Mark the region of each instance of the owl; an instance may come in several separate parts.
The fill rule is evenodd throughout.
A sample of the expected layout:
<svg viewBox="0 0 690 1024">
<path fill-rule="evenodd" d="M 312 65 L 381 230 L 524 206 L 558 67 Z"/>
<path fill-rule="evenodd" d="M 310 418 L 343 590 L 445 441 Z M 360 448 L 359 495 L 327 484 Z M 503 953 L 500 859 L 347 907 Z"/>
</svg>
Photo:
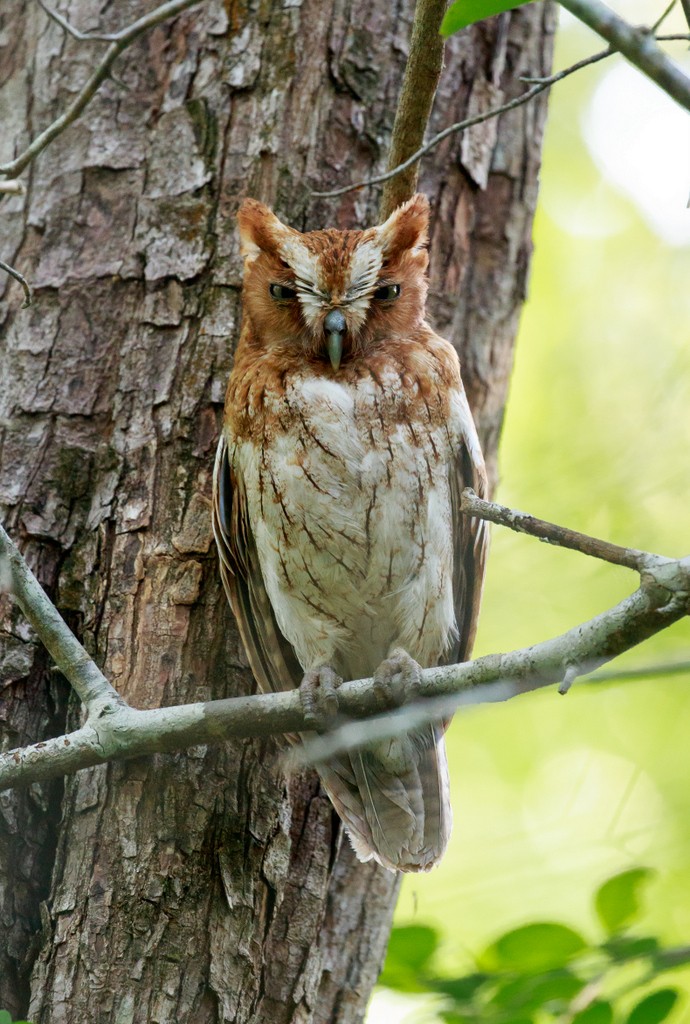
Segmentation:
<svg viewBox="0 0 690 1024">
<path fill-rule="evenodd" d="M 453 347 L 434 332 L 425 319 L 429 201 L 417 194 L 380 225 L 363 230 L 325 230 L 302 233 L 283 224 L 267 207 L 252 199 L 244 200 L 238 215 L 244 269 L 242 330 L 228 387 L 214 476 L 214 525 L 222 577 L 258 687 L 267 692 L 367 677 L 406 684 L 422 668 L 467 659 L 473 641 L 482 584 L 486 542 L 484 524 L 461 515 L 460 494 L 466 485 L 486 494 L 485 467 Z M 426 871 L 440 860 L 452 825 L 443 725 L 429 724 L 402 738 L 384 740 L 321 765 L 320 777 L 361 861 L 373 859 L 391 871 Z"/>
</svg>

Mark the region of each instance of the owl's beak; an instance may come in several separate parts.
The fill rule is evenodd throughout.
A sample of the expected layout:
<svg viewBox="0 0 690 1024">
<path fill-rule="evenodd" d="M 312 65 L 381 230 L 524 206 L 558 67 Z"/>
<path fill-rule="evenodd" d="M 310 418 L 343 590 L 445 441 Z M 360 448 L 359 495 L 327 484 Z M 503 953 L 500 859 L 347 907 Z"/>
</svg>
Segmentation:
<svg viewBox="0 0 690 1024">
<path fill-rule="evenodd" d="M 326 316 L 324 322 L 324 326 L 327 338 L 327 349 L 331 365 L 334 370 L 338 370 L 342 358 L 343 342 L 343 337 L 346 326 L 346 321 L 344 315 L 339 309 L 333 309 Z"/>
</svg>

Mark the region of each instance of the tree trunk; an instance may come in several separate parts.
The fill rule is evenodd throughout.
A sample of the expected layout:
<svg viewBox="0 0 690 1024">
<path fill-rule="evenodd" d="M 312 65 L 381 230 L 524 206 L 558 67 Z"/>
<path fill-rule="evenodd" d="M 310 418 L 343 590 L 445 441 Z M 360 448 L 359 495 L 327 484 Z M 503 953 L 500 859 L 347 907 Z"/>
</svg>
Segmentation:
<svg viewBox="0 0 690 1024">
<path fill-rule="evenodd" d="M 0 503 L 4 521 L 67 620 L 126 699 L 139 708 L 248 693 L 254 686 L 219 581 L 209 515 L 212 465 L 225 387 L 240 319 L 240 268 L 234 214 L 242 196 L 256 195 L 297 227 L 354 226 L 376 222 L 377 191 L 369 188 L 331 201 L 310 199 L 310 189 L 340 185 L 384 168 L 413 6 L 410 0 L 296 0 L 287 2 L 207 2 L 148 32 L 127 51 L 86 113 L 45 151 L 26 173 L 27 197 L 4 197 L 0 211 L 0 257 L 26 273 L 37 291 L 33 307 L 21 311 L 18 286 L 0 276 Z M 40 1024 L 360 1022 L 385 950 L 399 879 L 379 867 L 357 864 L 313 772 L 286 774 L 277 742 L 245 741 L 101 766 L 65 781 L 0 795 L 0 1006 Z M 544 106 L 535 103 L 445 142 L 424 165 L 420 186 L 432 198 L 432 308 L 439 330 L 456 339 L 489 461 L 494 460 L 529 254 Z M 103 44 L 72 39 L 35 4 L 6 0 L 0 13 L 1 159 L 8 159 L 61 112 L 87 77 Z M 552 11 L 532 4 L 451 39 L 432 123 L 434 130 L 523 90 L 518 76 L 545 74 L 551 57 Z M 0 709 L 4 749 L 59 733 L 80 712 L 22 618 L 3 597 Z M 131 22 L 154 3 L 73 0 L 59 8 L 82 31 L 111 31 Z"/>
</svg>

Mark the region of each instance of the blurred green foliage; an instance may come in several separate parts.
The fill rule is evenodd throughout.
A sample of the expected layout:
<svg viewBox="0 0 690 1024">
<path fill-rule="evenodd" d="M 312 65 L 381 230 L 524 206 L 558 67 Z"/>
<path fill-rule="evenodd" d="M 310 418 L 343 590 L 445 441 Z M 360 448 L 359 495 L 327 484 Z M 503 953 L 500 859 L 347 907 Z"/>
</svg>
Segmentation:
<svg viewBox="0 0 690 1024">
<path fill-rule="evenodd" d="M 455 825 L 442 866 L 427 875 L 405 878 L 396 915 L 395 943 L 405 941 L 409 956 L 388 960 L 386 975 L 407 970 L 407 981 L 382 990 L 370 1009 L 368 1024 L 439 1024 L 432 978 L 450 979 L 464 999 L 486 951 L 501 937 L 534 925 L 557 922 L 595 949 L 597 928 L 656 944 L 655 950 L 682 948 L 690 939 L 690 678 L 658 676 L 646 680 L 588 687 L 577 683 L 566 698 L 548 690 L 498 705 L 471 708 L 457 714 L 447 736 Z M 676 557 L 689 553 L 690 427 L 690 247 L 669 244 L 648 225 L 641 209 L 606 177 L 585 139 L 589 109 L 601 82 L 622 61 L 615 57 L 561 82 L 550 95 L 529 299 L 523 314 L 500 453 L 499 501 L 595 536 Z M 511 650 L 558 634 L 620 600 L 637 585 L 635 574 L 495 528 L 475 654 Z M 638 986 L 641 974 L 661 964 L 638 944 L 641 957 L 615 964 L 622 984 L 638 984 L 637 1002 L 620 1003 L 627 1024 L 659 1020 L 680 1024 L 689 1020 L 690 968 L 680 963 L 670 987 L 662 977 L 647 991 Z M 690 627 L 685 620 L 618 660 L 611 668 L 689 659 Z M 601 47 L 595 36 L 569 18 L 558 32 L 556 67 L 564 67 Z M 618 10 L 635 23 L 652 23 L 661 10 L 649 0 L 620 0 Z M 586 978 L 587 955 L 568 961 L 567 972 Z M 606 1021 L 607 1008 L 592 1004 L 584 1024 Z M 687 31 L 680 8 L 663 27 L 669 31 Z M 684 197 L 678 205 L 678 219 L 689 218 Z M 611 963 L 612 952 L 599 949 L 600 963 Z M 677 43 L 674 53 L 680 59 L 687 48 Z M 488 999 L 489 981 L 476 994 Z M 680 993 L 671 1006 L 668 986 Z M 623 883 L 628 902 L 615 889 Z M 655 873 L 641 875 L 640 863 Z"/>
<path fill-rule="evenodd" d="M 11 1014 L 7 1010 L 0 1009 L 0 1024 L 30 1024 L 30 1022 L 24 1021 L 13 1021 Z"/>
<path fill-rule="evenodd" d="M 678 1001 L 678 991 L 669 984 L 658 985 L 660 977 L 690 962 L 690 947 L 662 948 L 656 938 L 630 930 L 639 922 L 642 905 L 639 893 L 652 874 L 647 868 L 637 868 L 616 874 L 595 892 L 594 903 L 603 938 L 592 942 L 565 924 L 547 921 L 531 923 L 506 932 L 479 953 L 472 970 L 457 976 L 437 968 L 435 960 L 441 941 L 439 933 L 429 926 L 413 925 L 394 928 L 380 984 L 405 993 L 432 992 L 437 999 L 437 1018 L 445 1024 L 660 1024 L 668 1018 Z"/>
</svg>

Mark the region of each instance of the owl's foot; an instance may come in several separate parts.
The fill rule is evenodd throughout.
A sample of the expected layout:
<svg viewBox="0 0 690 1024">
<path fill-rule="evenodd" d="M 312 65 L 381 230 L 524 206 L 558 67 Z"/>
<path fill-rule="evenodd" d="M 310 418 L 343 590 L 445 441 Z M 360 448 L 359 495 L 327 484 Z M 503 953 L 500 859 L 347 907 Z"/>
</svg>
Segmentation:
<svg viewBox="0 0 690 1024">
<path fill-rule="evenodd" d="M 418 696 L 421 680 L 421 669 L 418 663 L 402 648 L 396 648 L 391 653 L 379 666 L 374 675 L 374 690 L 383 711 L 401 706 L 412 701 Z"/>
<path fill-rule="evenodd" d="M 309 670 L 304 674 L 299 690 L 307 728 L 317 732 L 323 732 L 331 728 L 338 714 L 338 703 L 337 690 L 343 681 L 330 666 L 325 665 Z"/>
</svg>

